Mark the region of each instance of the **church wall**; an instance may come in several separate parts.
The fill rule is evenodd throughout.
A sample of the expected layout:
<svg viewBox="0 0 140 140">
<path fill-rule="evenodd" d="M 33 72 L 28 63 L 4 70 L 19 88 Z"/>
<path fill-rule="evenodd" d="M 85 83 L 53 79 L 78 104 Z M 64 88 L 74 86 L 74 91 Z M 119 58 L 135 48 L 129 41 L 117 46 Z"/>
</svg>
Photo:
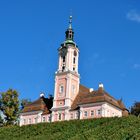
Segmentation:
<svg viewBox="0 0 140 140">
<path fill-rule="evenodd" d="M 102 117 L 102 113 L 101 110 L 102 112 L 101 108 L 102 110 L 102 105 L 100 104 L 101 105 L 98 105 L 94 106 L 96 105 L 91 106 L 91 104 L 88 108 L 88 104 L 86 107 L 80 107 L 80 119 L 86 119 L 93 118 L 97 118 Z"/>
<path fill-rule="evenodd" d="M 104 111 L 104 112 L 103 116 L 106 117 L 116 117 L 114 116 L 122 117 L 122 110 L 108 103 L 105 103 L 102 107 Z"/>
<path fill-rule="evenodd" d="M 42 114 L 42 112 L 39 112 L 39 113 L 34 113 L 34 112 L 31 112 L 31 113 L 29 111 L 28 114 L 27 113 L 24 113 L 24 114 L 20 115 L 20 126 L 24 125 L 35 124 L 41 122 L 41 114 Z M 33 113 L 32 115 L 31 113 Z M 29 114 L 30 113 L 30 114 Z M 28 115 L 29 114 L 29 115 Z"/>
<path fill-rule="evenodd" d="M 41 118 L 41 122 L 51 122 L 51 114 L 45 114 L 47 115 L 42 115 Z"/>
</svg>

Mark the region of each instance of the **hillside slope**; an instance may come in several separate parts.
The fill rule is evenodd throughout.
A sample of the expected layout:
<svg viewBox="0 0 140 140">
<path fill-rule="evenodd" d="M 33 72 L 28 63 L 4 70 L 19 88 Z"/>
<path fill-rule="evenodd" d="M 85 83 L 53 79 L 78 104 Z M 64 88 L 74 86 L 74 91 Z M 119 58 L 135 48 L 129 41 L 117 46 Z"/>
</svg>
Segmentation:
<svg viewBox="0 0 140 140">
<path fill-rule="evenodd" d="M 140 140 L 140 118 L 137 118 L 133 116 L 128 116 L 130 117 L 122 118 L 106 118 L 87 120 L 77 120 L 60 122 L 52 123 L 43 123 L 35 125 L 25 126 L 20 127 L 16 126 L 0 128 L 0 140 L 27 140 L 25 139 L 32 140 Z"/>
</svg>

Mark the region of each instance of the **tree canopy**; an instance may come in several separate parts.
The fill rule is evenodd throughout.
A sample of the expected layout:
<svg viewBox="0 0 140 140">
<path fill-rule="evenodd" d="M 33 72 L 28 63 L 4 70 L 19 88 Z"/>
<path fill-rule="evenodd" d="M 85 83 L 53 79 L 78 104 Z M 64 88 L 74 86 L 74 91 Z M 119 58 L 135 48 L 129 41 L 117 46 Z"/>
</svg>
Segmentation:
<svg viewBox="0 0 140 140">
<path fill-rule="evenodd" d="M 131 108 L 131 114 L 138 116 L 140 116 L 140 102 L 135 102 L 133 106 Z"/>
<path fill-rule="evenodd" d="M 12 124 L 16 123 L 17 119 L 18 119 L 19 105 L 19 101 L 18 97 L 19 95 L 17 91 L 15 90 L 10 89 L 5 92 L 0 93 L 0 109 L 5 117 L 6 124 Z"/>
</svg>

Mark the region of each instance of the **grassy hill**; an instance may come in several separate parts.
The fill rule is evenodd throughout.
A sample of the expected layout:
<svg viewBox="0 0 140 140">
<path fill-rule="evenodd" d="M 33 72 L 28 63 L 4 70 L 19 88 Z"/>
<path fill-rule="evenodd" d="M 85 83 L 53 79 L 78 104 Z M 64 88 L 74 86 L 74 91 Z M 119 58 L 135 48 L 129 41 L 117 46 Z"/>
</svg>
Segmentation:
<svg viewBox="0 0 140 140">
<path fill-rule="evenodd" d="M 25 139 L 32 140 L 140 140 L 140 118 L 139 118 L 132 116 L 128 116 L 130 117 L 122 118 L 103 118 L 99 119 L 83 120 L 77 120 L 60 122 L 50 123 L 43 123 L 35 125 L 23 126 L 22 127 L 16 126 L 6 127 L 0 128 L 0 140 L 27 140 Z"/>
</svg>

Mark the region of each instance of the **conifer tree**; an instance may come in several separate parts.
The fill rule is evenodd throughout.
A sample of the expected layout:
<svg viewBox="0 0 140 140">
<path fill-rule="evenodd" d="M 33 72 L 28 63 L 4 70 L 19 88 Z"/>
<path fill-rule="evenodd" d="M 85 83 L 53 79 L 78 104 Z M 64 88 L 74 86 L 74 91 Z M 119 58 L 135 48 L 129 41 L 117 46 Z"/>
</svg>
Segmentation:
<svg viewBox="0 0 140 140">
<path fill-rule="evenodd" d="M 131 108 L 131 114 L 135 115 L 140 117 L 140 102 L 135 102 L 133 106 Z"/>
</svg>

